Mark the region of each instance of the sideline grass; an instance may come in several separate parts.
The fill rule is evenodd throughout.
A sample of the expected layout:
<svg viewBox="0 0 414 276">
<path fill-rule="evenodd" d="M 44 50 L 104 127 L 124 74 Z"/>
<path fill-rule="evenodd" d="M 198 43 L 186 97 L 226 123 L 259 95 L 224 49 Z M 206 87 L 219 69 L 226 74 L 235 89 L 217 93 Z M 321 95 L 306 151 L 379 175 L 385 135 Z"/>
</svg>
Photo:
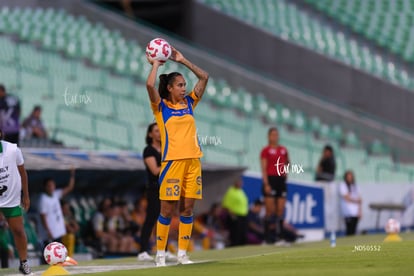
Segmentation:
<svg viewBox="0 0 414 276">
<path fill-rule="evenodd" d="M 190 253 L 192 260 L 202 262 L 197 264 L 182 266 L 171 266 L 163 268 L 151 268 L 102 272 L 93 274 L 89 273 L 76 275 L 103 275 L 107 276 L 118 275 L 126 276 L 139 275 L 166 275 L 170 276 L 199 275 L 238 275 L 355 275 L 411 275 L 414 270 L 414 233 L 402 234 L 403 242 L 383 243 L 384 235 L 368 235 L 337 239 L 337 247 L 331 249 L 328 241 L 296 244 L 291 247 L 259 246 L 250 246 L 231 248 L 221 250 L 199 251 Z M 136 258 L 124 258 L 122 259 L 103 259 L 84 262 L 79 266 L 117 266 L 122 269 L 122 265 L 137 265 Z"/>
</svg>

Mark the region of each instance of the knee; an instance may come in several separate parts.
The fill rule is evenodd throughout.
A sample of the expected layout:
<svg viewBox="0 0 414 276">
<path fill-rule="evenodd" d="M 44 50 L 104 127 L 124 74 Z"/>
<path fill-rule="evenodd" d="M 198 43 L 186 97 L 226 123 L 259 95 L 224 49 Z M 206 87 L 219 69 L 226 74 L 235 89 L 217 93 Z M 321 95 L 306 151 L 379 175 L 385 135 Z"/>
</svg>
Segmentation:
<svg viewBox="0 0 414 276">
<path fill-rule="evenodd" d="M 174 212 L 174 208 L 171 207 L 173 206 L 165 205 L 167 206 L 162 206 L 161 209 L 161 213 L 160 211 L 161 216 L 162 216 L 166 218 L 170 218 L 172 217 Z"/>
</svg>

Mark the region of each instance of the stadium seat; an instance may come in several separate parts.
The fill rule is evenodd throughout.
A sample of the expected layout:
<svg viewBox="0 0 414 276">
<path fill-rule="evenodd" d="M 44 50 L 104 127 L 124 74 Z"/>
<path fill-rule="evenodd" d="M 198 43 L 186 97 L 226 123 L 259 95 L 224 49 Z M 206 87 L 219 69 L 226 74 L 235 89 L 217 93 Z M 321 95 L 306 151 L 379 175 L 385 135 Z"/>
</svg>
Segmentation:
<svg viewBox="0 0 414 276">
<path fill-rule="evenodd" d="M 373 155 L 381 155 L 388 154 L 390 153 L 390 149 L 384 143 L 377 139 L 375 139 L 375 140 L 371 142 L 368 148 L 369 153 Z"/>
<path fill-rule="evenodd" d="M 361 146 L 361 142 L 359 140 L 357 136 L 354 131 L 350 131 L 346 133 L 344 140 L 344 144 L 348 147 L 352 147 L 357 148 Z"/>
</svg>

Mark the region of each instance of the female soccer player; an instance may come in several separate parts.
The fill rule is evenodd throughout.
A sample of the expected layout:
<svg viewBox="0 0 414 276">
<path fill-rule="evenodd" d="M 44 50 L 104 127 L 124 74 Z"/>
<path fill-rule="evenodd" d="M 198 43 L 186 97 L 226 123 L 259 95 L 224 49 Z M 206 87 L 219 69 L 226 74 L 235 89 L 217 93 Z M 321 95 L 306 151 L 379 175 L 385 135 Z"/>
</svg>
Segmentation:
<svg viewBox="0 0 414 276">
<path fill-rule="evenodd" d="M 286 148 L 279 144 L 279 133 L 277 128 L 273 127 L 268 130 L 268 145 L 262 149 L 260 156 L 263 182 L 263 192 L 265 207 L 265 229 L 264 238 L 266 243 L 276 242 L 276 245 L 280 243 L 282 238 L 284 209 L 286 201 L 287 191 L 286 181 L 287 177 L 287 171 L 286 167 L 289 162 L 288 152 Z M 272 225 L 275 225 L 275 231 L 270 231 Z"/>
<path fill-rule="evenodd" d="M 151 104 L 151 107 L 161 134 L 161 150 L 162 160 L 159 178 L 160 190 L 161 209 L 156 228 L 157 236 L 157 253 L 155 262 L 157 266 L 165 266 L 165 251 L 171 219 L 178 201 L 180 217 L 177 260 L 179 264 L 192 264 L 187 255 L 187 250 L 191 236 L 193 221 L 193 211 L 195 200 L 202 198 L 201 161 L 202 153 L 197 137 L 195 121 L 193 114 L 194 109 L 200 100 L 205 90 L 209 78 L 208 74 L 185 58 L 179 51 L 172 47 L 171 60 L 184 65 L 196 75 L 198 80 L 192 91 L 186 96 L 186 83 L 181 73 L 175 72 L 160 75 L 158 91 L 155 85 L 158 69 L 164 62 L 148 60 L 152 66 L 146 85 Z"/>
</svg>

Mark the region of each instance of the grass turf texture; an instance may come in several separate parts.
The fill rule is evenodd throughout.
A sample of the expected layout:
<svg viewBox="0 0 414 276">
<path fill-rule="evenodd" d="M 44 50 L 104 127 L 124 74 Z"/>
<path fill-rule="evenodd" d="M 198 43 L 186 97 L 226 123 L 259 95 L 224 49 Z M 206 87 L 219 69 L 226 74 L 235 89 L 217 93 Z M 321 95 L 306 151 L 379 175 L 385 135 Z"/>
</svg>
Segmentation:
<svg viewBox="0 0 414 276">
<path fill-rule="evenodd" d="M 239 275 L 383 275 L 411 275 L 414 270 L 414 233 L 403 233 L 403 242 L 384 243 L 385 234 L 381 235 L 368 235 L 337 239 L 337 245 L 334 249 L 329 246 L 329 240 L 319 242 L 296 244 L 290 247 L 262 246 L 250 246 L 230 248 L 222 250 L 199 251 L 190 253 L 191 259 L 199 263 L 191 265 L 175 265 L 162 268 L 144 268 L 129 270 L 122 270 L 103 272 L 94 274 L 88 273 L 75 275 L 120 275 L 124 276 L 135 275 L 167 275 L 171 276 L 196 275 L 232 275 L 232 273 Z M 101 259 L 80 263 L 77 268 L 95 266 L 116 266 L 121 270 L 123 266 L 138 265 L 136 258 L 124 258 L 120 259 Z M 47 268 L 44 266 L 32 269 L 36 271 L 43 271 Z M 4 274 L 0 269 L 0 275 Z"/>
</svg>

